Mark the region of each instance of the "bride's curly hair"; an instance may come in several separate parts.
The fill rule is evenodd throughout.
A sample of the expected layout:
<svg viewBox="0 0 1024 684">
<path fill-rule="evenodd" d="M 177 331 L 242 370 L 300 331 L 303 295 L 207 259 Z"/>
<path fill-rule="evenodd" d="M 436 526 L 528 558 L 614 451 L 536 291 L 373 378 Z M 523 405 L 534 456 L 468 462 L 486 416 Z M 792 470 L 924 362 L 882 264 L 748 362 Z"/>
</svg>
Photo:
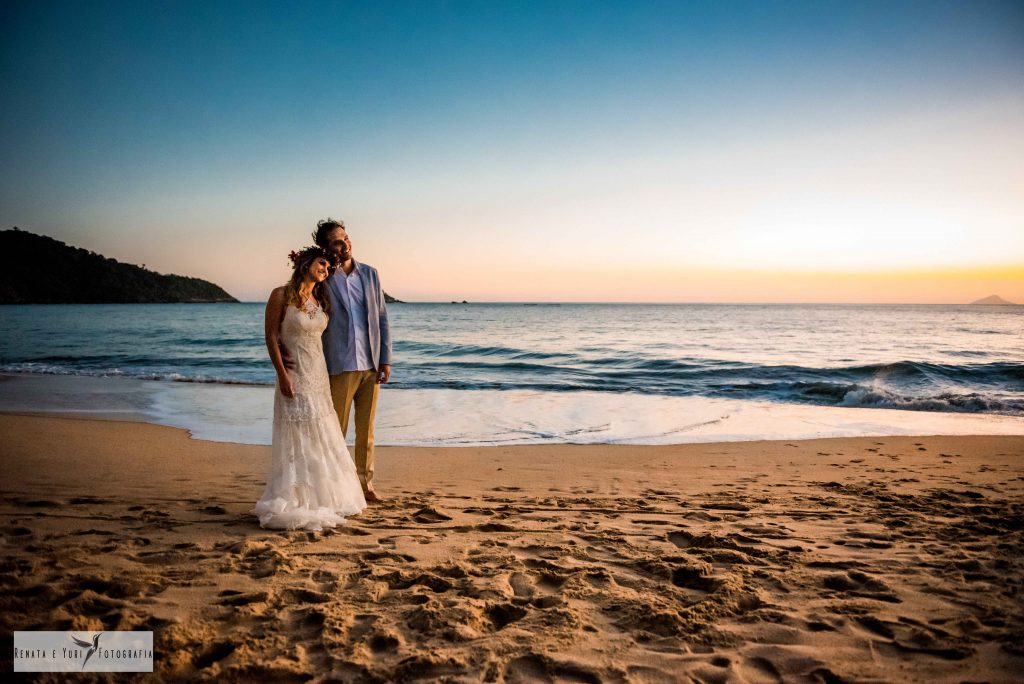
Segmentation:
<svg viewBox="0 0 1024 684">
<path fill-rule="evenodd" d="M 293 251 L 288 255 L 293 267 L 293 272 L 285 288 L 285 298 L 287 303 L 301 309 L 303 303 L 299 293 L 301 284 L 310 267 L 317 258 L 324 258 L 328 263 L 329 278 L 338 267 L 336 259 L 331 253 L 319 246 L 311 246 L 297 252 Z M 330 301 L 327 292 L 327 280 L 314 284 L 312 294 L 324 312 L 329 315 L 331 311 Z"/>
</svg>

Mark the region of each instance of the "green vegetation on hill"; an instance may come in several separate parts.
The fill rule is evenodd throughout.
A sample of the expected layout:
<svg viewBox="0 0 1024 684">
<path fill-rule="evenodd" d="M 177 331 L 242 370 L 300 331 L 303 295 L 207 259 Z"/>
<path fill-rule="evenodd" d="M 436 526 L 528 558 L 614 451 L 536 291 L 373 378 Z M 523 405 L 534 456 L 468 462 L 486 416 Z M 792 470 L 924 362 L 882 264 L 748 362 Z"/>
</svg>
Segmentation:
<svg viewBox="0 0 1024 684">
<path fill-rule="evenodd" d="M 234 302 L 238 301 L 217 285 L 198 278 L 160 274 L 139 266 L 119 262 L 87 250 L 70 246 L 52 238 L 15 229 L 0 231 L 0 304 L 57 303 L 193 303 Z"/>
</svg>

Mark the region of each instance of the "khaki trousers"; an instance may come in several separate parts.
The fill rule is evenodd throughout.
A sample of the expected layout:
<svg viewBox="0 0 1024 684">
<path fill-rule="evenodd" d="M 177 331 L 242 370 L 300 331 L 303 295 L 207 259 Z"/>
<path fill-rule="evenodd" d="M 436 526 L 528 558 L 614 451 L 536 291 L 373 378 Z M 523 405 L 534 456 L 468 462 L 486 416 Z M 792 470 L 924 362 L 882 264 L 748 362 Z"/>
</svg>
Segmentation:
<svg viewBox="0 0 1024 684">
<path fill-rule="evenodd" d="M 355 445 L 354 460 L 364 493 L 373 491 L 374 457 L 374 443 L 373 434 L 376 406 L 379 390 L 377 379 L 377 371 L 373 370 L 347 371 L 330 376 L 330 388 L 333 405 L 338 416 L 343 434 L 347 437 L 348 430 L 353 404 L 355 408 Z"/>
</svg>

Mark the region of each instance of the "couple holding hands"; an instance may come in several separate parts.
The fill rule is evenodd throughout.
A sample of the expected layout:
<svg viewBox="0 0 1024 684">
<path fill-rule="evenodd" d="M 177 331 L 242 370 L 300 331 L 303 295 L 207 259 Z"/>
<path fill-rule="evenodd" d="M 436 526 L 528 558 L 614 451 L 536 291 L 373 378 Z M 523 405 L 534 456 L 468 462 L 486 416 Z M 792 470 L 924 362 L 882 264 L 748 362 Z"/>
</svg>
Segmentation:
<svg viewBox="0 0 1024 684">
<path fill-rule="evenodd" d="M 343 222 L 328 218 L 318 222 L 314 235 L 315 245 L 289 255 L 293 269 L 289 282 L 273 291 L 266 306 L 265 335 L 269 354 L 277 374 L 274 407 L 271 468 L 263 495 L 253 510 L 263 528 L 317 530 L 343 524 L 345 516 L 357 514 L 369 504 L 381 501 L 374 490 L 373 430 L 379 385 L 388 381 L 391 367 L 391 341 L 385 297 L 376 269 L 353 259 L 352 245 Z M 353 407 L 355 416 L 355 459 L 350 454 L 345 443 Z"/>
</svg>

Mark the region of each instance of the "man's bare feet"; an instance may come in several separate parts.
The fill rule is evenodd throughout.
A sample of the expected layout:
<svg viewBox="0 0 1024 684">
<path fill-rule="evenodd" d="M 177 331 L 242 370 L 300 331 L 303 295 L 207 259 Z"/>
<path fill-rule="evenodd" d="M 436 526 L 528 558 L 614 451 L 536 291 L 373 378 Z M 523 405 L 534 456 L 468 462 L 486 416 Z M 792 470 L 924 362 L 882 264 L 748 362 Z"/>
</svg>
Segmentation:
<svg viewBox="0 0 1024 684">
<path fill-rule="evenodd" d="M 367 503 L 379 503 L 384 500 L 373 491 L 369 491 L 364 494 L 365 499 Z"/>
</svg>

